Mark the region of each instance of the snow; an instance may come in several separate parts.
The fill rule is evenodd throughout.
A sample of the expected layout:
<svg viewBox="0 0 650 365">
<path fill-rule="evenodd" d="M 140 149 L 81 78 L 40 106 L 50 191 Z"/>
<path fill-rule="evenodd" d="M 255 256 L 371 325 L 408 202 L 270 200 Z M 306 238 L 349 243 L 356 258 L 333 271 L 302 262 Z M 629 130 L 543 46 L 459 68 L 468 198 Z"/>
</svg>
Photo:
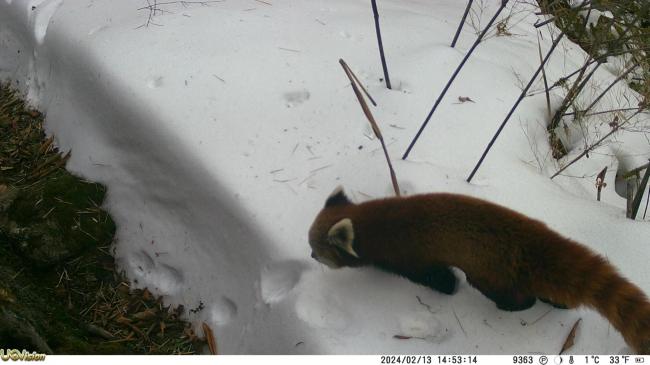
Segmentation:
<svg viewBox="0 0 650 365">
<path fill-rule="evenodd" d="M 600 252 L 645 291 L 650 292 L 650 269 L 647 264 L 649 225 L 625 218 L 625 200 L 616 193 L 614 175 L 646 163 L 650 150 L 643 133 L 623 131 L 551 181 L 549 176 L 609 130 L 610 114 L 595 116 L 567 137 L 572 151 L 558 163 L 552 159 L 544 128 L 548 119 L 544 92 L 524 99 L 470 185 L 464 180 L 539 63 L 534 7 L 513 0 L 506 10 L 511 37 L 490 33 L 461 72 L 406 162 L 399 159 L 437 96 L 475 38 L 478 28 L 467 24 L 455 49 L 448 47 L 466 3 L 454 0 L 386 0 L 379 3 L 381 26 L 393 91 L 383 86 L 370 3 L 365 0 L 255 1 L 251 0 L 157 5 L 162 11 L 150 12 L 145 0 L 0 1 L 0 80 L 11 80 L 47 117 L 47 127 L 63 150 L 73 150 L 68 169 L 109 187 L 106 206 L 118 225 L 114 255 L 136 287 L 146 287 L 163 296 L 166 303 L 201 310 L 186 313 L 195 326 L 205 321 L 213 328 L 222 353 L 315 353 L 320 354 L 421 353 L 558 353 L 575 320 L 583 318 L 572 353 L 625 353 L 630 351 L 616 331 L 592 309 L 559 310 L 542 303 L 522 312 L 503 312 L 462 279 L 457 295 L 447 296 L 371 268 L 331 270 L 311 260 L 306 231 L 332 189 L 341 184 L 356 202 L 393 194 L 384 157 L 337 61 L 343 57 L 380 105 L 372 110 L 383 131 L 404 194 L 443 191 L 472 195 L 503 204 L 544 222 L 554 229 Z M 581 66 L 587 55 L 565 38 L 545 70 L 551 83 Z M 600 67 L 579 104 L 586 106 L 625 66 L 613 62 Z M 636 105 L 637 95 L 620 82 L 597 106 L 597 111 Z M 595 176 L 605 165 L 609 167 L 601 203 L 595 200 Z M 543 51 L 559 31 L 552 24 L 541 29 Z M 482 2 L 483 6 L 481 24 L 486 24 L 499 3 Z M 556 106 L 565 92 L 555 89 L 551 100 Z M 475 102 L 458 103 L 458 96 L 471 97 Z M 540 80 L 533 87 L 536 93 L 544 88 Z M 648 120 L 646 115 L 638 118 L 639 128 Z"/>
</svg>

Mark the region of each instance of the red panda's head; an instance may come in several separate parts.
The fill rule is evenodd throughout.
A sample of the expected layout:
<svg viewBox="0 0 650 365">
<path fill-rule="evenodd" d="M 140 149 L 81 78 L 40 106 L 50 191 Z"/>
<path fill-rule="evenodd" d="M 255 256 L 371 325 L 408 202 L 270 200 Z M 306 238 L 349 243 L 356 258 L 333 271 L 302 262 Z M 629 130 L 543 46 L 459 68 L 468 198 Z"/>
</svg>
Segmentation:
<svg viewBox="0 0 650 365">
<path fill-rule="evenodd" d="M 309 231 L 309 243 L 312 249 L 311 257 L 331 268 L 350 267 L 360 266 L 364 264 L 353 247 L 354 239 L 354 229 L 352 221 L 350 217 L 350 208 L 356 206 L 346 196 L 341 187 L 337 187 L 330 195 L 326 201 L 325 205 L 314 221 Z"/>
</svg>

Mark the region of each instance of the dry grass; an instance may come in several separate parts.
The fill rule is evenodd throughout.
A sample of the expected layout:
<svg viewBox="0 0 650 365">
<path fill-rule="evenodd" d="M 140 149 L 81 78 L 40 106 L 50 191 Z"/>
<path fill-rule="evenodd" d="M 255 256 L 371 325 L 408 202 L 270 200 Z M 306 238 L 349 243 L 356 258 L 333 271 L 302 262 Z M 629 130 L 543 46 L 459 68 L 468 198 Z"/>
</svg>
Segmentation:
<svg viewBox="0 0 650 365">
<path fill-rule="evenodd" d="M 163 306 L 160 297 L 156 297 L 147 290 L 132 289 L 115 267 L 114 260 L 110 253 L 115 227 L 109 215 L 100 208 L 106 188 L 70 175 L 64 168 L 71 152 L 63 154 L 56 148 L 54 136 L 46 137 L 43 128 L 43 116 L 37 111 L 30 109 L 21 98 L 6 85 L 0 85 L 0 256 L 0 272 L 6 279 L 0 287 L 0 309 L 12 311 L 31 322 L 55 353 L 64 354 L 94 353 L 153 354 L 193 354 L 199 352 L 204 343 L 181 318 L 183 307 L 172 308 Z M 65 244 L 76 247 L 73 255 L 65 255 L 45 263 L 37 263 L 21 249 L 21 244 L 8 229 L 13 223 L 30 230 L 36 225 L 57 226 L 57 231 L 74 232 L 62 237 Z"/>
</svg>

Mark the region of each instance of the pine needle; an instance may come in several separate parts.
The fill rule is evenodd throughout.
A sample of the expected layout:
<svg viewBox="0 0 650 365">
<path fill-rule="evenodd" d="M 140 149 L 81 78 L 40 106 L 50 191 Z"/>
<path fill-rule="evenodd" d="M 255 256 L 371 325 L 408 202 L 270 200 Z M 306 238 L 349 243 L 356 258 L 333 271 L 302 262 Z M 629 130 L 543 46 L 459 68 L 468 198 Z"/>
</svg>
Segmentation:
<svg viewBox="0 0 650 365">
<path fill-rule="evenodd" d="M 216 342 L 212 329 L 204 322 L 202 323 L 202 327 L 208 346 L 209 350 L 212 355 L 217 355 L 218 351 Z"/>
</svg>

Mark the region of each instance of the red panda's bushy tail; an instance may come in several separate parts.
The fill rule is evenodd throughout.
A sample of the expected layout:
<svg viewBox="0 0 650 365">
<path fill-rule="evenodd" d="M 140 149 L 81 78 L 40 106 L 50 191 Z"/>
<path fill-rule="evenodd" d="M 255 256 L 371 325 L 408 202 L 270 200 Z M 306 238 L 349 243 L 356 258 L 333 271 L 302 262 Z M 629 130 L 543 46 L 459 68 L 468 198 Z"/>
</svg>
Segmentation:
<svg viewBox="0 0 650 365">
<path fill-rule="evenodd" d="M 550 269 L 555 271 L 546 276 L 546 280 L 541 280 L 537 292 L 555 302 L 563 304 L 570 308 L 582 305 L 594 308 L 602 315 L 620 332 L 627 343 L 638 354 L 650 354 L 650 302 L 642 290 L 619 274 L 616 268 L 604 258 L 581 245 L 567 240 L 568 244 L 561 251 L 553 255 L 562 256 L 553 261 L 557 263 Z"/>
</svg>

